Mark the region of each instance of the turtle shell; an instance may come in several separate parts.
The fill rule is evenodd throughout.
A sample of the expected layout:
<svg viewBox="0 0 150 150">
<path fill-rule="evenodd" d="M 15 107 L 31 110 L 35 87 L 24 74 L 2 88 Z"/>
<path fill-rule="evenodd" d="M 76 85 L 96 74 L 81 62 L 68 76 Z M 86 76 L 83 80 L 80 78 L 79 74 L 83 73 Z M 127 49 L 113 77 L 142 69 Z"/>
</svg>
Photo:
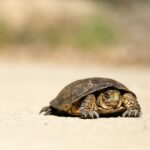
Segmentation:
<svg viewBox="0 0 150 150">
<path fill-rule="evenodd" d="M 83 79 L 75 81 L 63 88 L 63 90 L 59 93 L 55 99 L 50 102 L 50 106 L 60 111 L 69 112 L 67 111 L 71 109 L 73 103 L 77 102 L 79 100 L 83 97 L 84 97 L 89 94 L 99 91 L 109 88 L 113 88 L 117 89 L 121 91 L 133 93 L 134 95 L 136 95 L 132 92 L 125 86 L 121 83 L 112 79 L 107 78 L 103 78 L 95 77 L 96 78 L 91 78 Z"/>
</svg>

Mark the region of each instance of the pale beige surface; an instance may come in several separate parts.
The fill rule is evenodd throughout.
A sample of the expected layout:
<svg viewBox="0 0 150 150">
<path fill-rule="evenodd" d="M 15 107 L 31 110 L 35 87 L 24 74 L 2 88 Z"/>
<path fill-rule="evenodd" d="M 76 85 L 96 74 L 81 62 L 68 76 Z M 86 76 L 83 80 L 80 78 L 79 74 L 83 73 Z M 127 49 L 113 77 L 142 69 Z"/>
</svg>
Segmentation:
<svg viewBox="0 0 150 150">
<path fill-rule="evenodd" d="M 99 149 L 103 150 L 107 149 L 136 150 L 145 150 L 150 149 L 150 73 L 150 69 L 127 69 L 96 67 L 82 67 L 84 66 L 76 67 L 65 67 L 57 65 L 33 64 L 16 64 L 0 62 L 0 149 L 5 150 L 55 150 L 62 149 L 60 150 L 91 149 Z M 37 115 L 41 107 L 47 105 L 50 100 L 55 97 L 60 90 L 67 84 L 74 80 L 92 76 L 102 76 L 114 78 L 124 83 L 137 94 L 140 103 L 143 111 L 143 115 L 141 119 L 113 118 L 102 118 L 95 120 L 82 120 L 78 118 L 70 118 L 51 116 L 47 116 Z"/>
</svg>

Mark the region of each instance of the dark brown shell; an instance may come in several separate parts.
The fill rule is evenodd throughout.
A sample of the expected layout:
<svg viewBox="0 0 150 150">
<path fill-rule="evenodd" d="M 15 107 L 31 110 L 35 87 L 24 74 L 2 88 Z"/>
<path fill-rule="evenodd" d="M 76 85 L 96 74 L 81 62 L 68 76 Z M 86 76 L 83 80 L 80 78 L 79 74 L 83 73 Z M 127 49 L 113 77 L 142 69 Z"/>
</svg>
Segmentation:
<svg viewBox="0 0 150 150">
<path fill-rule="evenodd" d="M 100 78 L 96 77 L 94 78 L 90 78 L 78 80 L 74 82 L 73 82 L 65 87 L 58 95 L 55 99 L 50 102 L 50 106 L 60 111 L 64 111 L 66 112 L 71 108 L 72 104 L 76 102 L 83 97 L 91 93 L 93 93 L 97 91 L 100 91 L 107 88 L 115 88 L 122 91 L 129 92 L 133 93 L 135 95 L 133 92 L 132 92 L 125 86 L 121 83 L 112 79 L 104 78 Z"/>
</svg>

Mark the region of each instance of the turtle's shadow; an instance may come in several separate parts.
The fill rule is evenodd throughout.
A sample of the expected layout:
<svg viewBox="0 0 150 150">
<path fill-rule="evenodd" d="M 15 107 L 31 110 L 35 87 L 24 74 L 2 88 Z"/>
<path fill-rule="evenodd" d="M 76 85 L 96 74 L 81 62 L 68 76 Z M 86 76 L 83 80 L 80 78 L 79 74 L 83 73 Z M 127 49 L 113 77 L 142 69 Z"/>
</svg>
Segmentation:
<svg viewBox="0 0 150 150">
<path fill-rule="evenodd" d="M 52 114 L 49 116 L 54 116 L 62 118 L 66 117 L 67 118 L 76 118 L 83 119 L 79 117 L 81 116 L 74 116 L 67 114 Z M 121 114 L 117 115 L 119 114 L 111 114 L 107 115 L 102 115 L 98 118 L 100 119 L 101 118 L 120 118 L 121 116 Z M 86 118 L 89 119 L 91 118 Z"/>
</svg>

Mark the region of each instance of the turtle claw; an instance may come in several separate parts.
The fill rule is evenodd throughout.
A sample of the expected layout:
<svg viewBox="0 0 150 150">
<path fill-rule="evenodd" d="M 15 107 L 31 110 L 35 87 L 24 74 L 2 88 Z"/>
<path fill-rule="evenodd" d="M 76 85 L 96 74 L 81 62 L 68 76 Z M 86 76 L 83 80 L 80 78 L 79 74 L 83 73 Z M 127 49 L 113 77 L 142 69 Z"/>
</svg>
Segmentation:
<svg viewBox="0 0 150 150">
<path fill-rule="evenodd" d="M 125 117 L 140 117 L 141 116 L 141 112 L 139 110 L 135 109 L 130 109 L 132 110 L 126 110 L 123 114 L 122 116 Z"/>
<path fill-rule="evenodd" d="M 99 118 L 99 114 L 95 111 L 90 111 L 90 112 L 86 110 L 82 111 L 81 112 L 81 118 L 84 119 L 95 119 Z"/>
<path fill-rule="evenodd" d="M 45 112 L 44 115 L 50 115 L 51 113 L 51 108 L 48 106 L 44 107 L 43 107 L 39 113 L 40 114 L 44 112 Z"/>
</svg>

